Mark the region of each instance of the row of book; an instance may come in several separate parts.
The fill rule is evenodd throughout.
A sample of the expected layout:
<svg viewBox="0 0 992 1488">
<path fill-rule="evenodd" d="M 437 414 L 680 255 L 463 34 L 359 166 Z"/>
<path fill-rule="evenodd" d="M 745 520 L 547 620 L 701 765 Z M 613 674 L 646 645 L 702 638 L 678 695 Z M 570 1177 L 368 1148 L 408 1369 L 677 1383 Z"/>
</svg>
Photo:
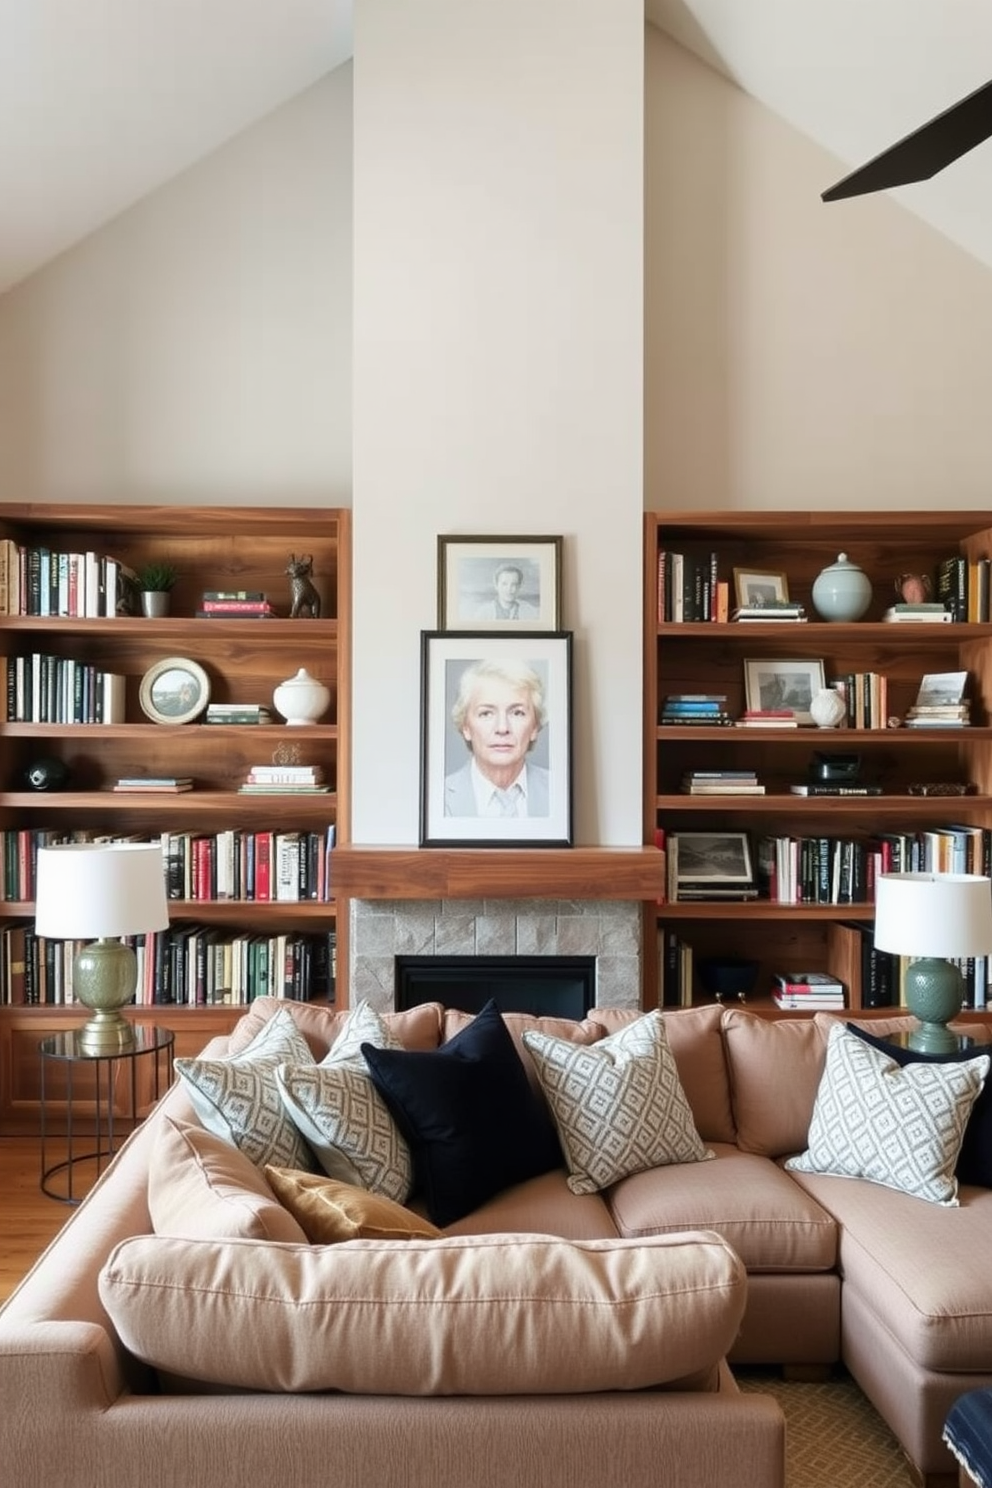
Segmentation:
<svg viewBox="0 0 992 1488">
<path fill-rule="evenodd" d="M 859 921 L 843 921 L 829 926 L 827 932 L 828 956 L 833 963 L 860 986 L 860 1006 L 867 1009 L 905 1006 L 905 975 L 908 967 L 918 958 L 880 950 L 874 944 L 873 925 Z M 963 977 L 963 1009 L 983 1009 L 991 1004 L 992 956 L 977 956 L 954 959 Z"/>
<path fill-rule="evenodd" d="M 125 722 L 126 680 L 124 675 L 112 673 L 84 661 L 41 653 L 7 657 L 0 674 L 5 695 L 1 713 L 7 722 L 62 724 L 99 724 Z"/>
<path fill-rule="evenodd" d="M 884 729 L 888 726 L 888 681 L 884 675 L 872 671 L 844 673 L 833 680 L 830 684 L 843 700 L 846 708 L 846 716 L 841 720 L 840 727 L 871 730 Z"/>
<path fill-rule="evenodd" d="M 658 556 L 657 585 L 657 610 L 659 623 L 678 623 L 708 621 L 727 622 L 729 613 L 729 583 L 718 578 L 718 555 L 714 552 L 701 558 L 680 552 L 661 550 Z"/>
<path fill-rule="evenodd" d="M 952 614 L 954 621 L 966 623 L 985 623 L 992 619 L 990 612 L 990 558 L 968 559 L 961 555 L 951 555 L 938 561 L 936 568 L 935 594 L 937 600 Z"/>
<path fill-rule="evenodd" d="M 334 1000 L 336 983 L 336 931 L 292 932 L 269 935 L 191 923 L 128 939 L 138 962 L 136 1005 L 172 1005 L 187 1006 L 244 1005 L 261 995 L 294 1000 Z M 73 985 L 73 961 L 82 942 L 39 937 L 29 921 L 7 924 L 0 933 L 0 1004 L 8 1006 L 71 1005 L 76 1001 Z"/>
<path fill-rule="evenodd" d="M 0 902 L 29 904 L 34 898 L 38 849 L 66 842 L 161 842 L 167 897 L 171 900 L 283 902 L 326 901 L 331 899 L 331 861 L 336 835 L 334 823 L 319 831 L 306 831 L 225 829 L 212 834 L 186 831 L 156 834 L 110 835 L 83 829 L 69 832 L 52 829 L 10 828 L 0 830 Z"/>
<path fill-rule="evenodd" d="M 92 550 L 84 552 L 57 551 L 46 546 L 28 546 L 7 538 L 0 538 L 0 615 L 83 618 L 104 618 L 140 612 L 138 577 L 131 568 L 114 558 Z"/>
</svg>

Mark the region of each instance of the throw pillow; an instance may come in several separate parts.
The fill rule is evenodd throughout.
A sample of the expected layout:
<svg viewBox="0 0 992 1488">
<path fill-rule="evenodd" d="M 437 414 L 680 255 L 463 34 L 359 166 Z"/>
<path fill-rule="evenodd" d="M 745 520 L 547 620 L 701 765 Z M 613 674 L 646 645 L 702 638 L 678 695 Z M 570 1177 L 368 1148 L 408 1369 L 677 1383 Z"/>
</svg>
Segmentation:
<svg viewBox="0 0 992 1488">
<path fill-rule="evenodd" d="M 547 1112 L 530 1086 L 524 1067 L 495 1002 L 490 1000 L 469 1025 L 436 1051 L 429 1052 L 362 1047 L 374 1081 L 411 1148 L 416 1188 L 422 1190 L 430 1219 L 441 1227 L 455 1222 L 503 1190 L 561 1165 L 561 1153 Z"/>
<path fill-rule="evenodd" d="M 354 1239 L 374 1239 L 389 1240 L 438 1238 L 442 1232 L 415 1213 L 381 1195 L 319 1175 L 266 1166 L 265 1174 L 274 1192 L 305 1232 L 308 1240 L 314 1244 L 331 1244 Z"/>
<path fill-rule="evenodd" d="M 524 1032 L 524 1043 L 534 1060 L 557 1127 L 569 1170 L 568 1186 L 574 1194 L 591 1194 L 633 1173 L 663 1165 L 700 1161 L 712 1157 L 700 1138 L 671 1053 L 662 1016 L 656 1009 L 590 1046 L 581 1046 L 536 1032 Z"/>
<path fill-rule="evenodd" d="M 903 1066 L 839 1024 L 830 1030 L 825 1065 L 814 1105 L 806 1152 L 788 1160 L 785 1167 L 803 1172 L 860 1177 L 945 1206 L 958 1205 L 954 1170 L 968 1118 L 991 1065 L 987 1054 L 955 1064 L 914 1063 Z"/>
<path fill-rule="evenodd" d="M 242 1238 L 307 1243 L 307 1236 L 288 1206 L 284 1207 L 256 1166 L 238 1148 L 203 1128 L 164 1115 L 148 1163 L 148 1207 L 155 1233 L 197 1239 Z"/>
<path fill-rule="evenodd" d="M 966 1127 L 955 1171 L 960 1183 L 992 1189 L 992 1081 L 987 1080 L 975 1101 Z M 873 1047 L 888 1055 L 902 1066 L 917 1062 L 946 1063 L 959 1063 L 972 1059 L 983 1050 L 978 1049 L 938 1053 L 927 1053 L 888 1044 L 884 1039 L 854 1024 L 846 1024 L 849 1031 Z"/>
<path fill-rule="evenodd" d="M 389 1110 L 373 1083 L 362 1049 L 363 1043 L 386 1048 L 401 1048 L 382 1018 L 364 1001 L 349 1013 L 330 1051 L 319 1064 L 285 1065 L 276 1071 L 276 1081 L 285 1109 L 314 1152 L 322 1169 L 331 1178 L 376 1192 L 402 1204 L 410 1193 L 413 1170 L 410 1151 Z"/>
<path fill-rule="evenodd" d="M 304 1141 L 283 1106 L 274 1075 L 279 1066 L 287 1062 L 297 1064 L 314 1063 L 308 1046 L 288 1010 L 279 1009 L 241 1053 L 213 1059 L 176 1058 L 175 1070 L 184 1083 L 199 1119 L 207 1129 L 238 1147 L 259 1168 L 270 1162 L 280 1166 L 312 1168 L 312 1159 Z"/>
</svg>

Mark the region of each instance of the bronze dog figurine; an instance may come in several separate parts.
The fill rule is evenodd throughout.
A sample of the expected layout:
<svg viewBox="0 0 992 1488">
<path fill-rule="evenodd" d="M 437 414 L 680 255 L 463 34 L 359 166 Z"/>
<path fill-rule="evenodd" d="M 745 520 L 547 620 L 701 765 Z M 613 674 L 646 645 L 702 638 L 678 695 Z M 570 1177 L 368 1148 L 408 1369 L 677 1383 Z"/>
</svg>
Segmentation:
<svg viewBox="0 0 992 1488">
<path fill-rule="evenodd" d="M 291 580 L 291 606 L 289 618 L 298 618 L 305 610 L 314 619 L 320 619 L 321 603 L 320 596 L 311 579 L 313 564 L 312 555 L 297 557 L 291 554 L 285 571 Z"/>
</svg>

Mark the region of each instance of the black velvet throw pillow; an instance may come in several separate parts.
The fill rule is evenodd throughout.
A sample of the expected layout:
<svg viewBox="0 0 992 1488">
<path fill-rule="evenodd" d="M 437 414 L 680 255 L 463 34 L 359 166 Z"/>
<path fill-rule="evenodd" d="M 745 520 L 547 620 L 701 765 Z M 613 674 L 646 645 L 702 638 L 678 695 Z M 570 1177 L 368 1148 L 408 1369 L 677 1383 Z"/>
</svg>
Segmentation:
<svg viewBox="0 0 992 1488">
<path fill-rule="evenodd" d="M 992 1189 L 992 1074 L 990 1074 L 973 1105 L 954 1172 L 960 1183 Z M 848 1031 L 890 1057 L 901 1067 L 917 1062 L 944 1063 L 962 1062 L 992 1051 L 992 1046 L 978 1045 L 970 1050 L 930 1053 L 892 1045 L 883 1037 L 869 1033 L 862 1027 L 847 1022 Z"/>
<path fill-rule="evenodd" d="M 435 1051 L 391 1050 L 361 1045 L 374 1083 L 411 1148 L 416 1190 L 423 1193 L 432 1222 L 441 1227 L 454 1223 L 506 1188 L 563 1165 L 563 1157 L 550 1115 L 530 1086 L 525 1068 L 495 1002 L 491 1000 L 466 1027 Z"/>
</svg>

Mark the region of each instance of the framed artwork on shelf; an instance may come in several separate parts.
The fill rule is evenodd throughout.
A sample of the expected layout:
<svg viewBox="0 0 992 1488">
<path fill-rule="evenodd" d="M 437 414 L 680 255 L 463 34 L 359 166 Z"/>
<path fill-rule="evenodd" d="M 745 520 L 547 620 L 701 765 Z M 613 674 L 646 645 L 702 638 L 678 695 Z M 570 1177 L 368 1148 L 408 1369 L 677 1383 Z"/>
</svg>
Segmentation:
<svg viewBox="0 0 992 1488">
<path fill-rule="evenodd" d="M 703 831 L 673 833 L 675 852 L 675 900 L 705 898 L 750 898 L 756 895 L 749 837 L 746 832 Z"/>
<path fill-rule="evenodd" d="M 191 722 L 205 710 L 210 699 L 210 681 L 202 666 L 194 661 L 180 657 L 169 657 L 157 662 L 147 670 L 141 679 L 139 690 L 140 707 L 149 719 L 160 724 L 183 724 Z"/>
<path fill-rule="evenodd" d="M 813 724 L 810 709 L 813 697 L 825 686 L 823 659 L 772 659 L 744 659 L 746 705 L 749 710 L 769 712 L 791 710 L 799 724 Z"/>
<path fill-rule="evenodd" d="M 571 632 L 530 632 L 496 637 L 490 632 L 422 632 L 420 846 L 567 847 L 572 845 L 571 712 Z"/>
<path fill-rule="evenodd" d="M 438 536 L 438 630 L 559 631 L 561 626 L 561 575 L 562 537 L 521 537 Z"/>
<path fill-rule="evenodd" d="M 751 570 L 735 567 L 733 571 L 736 606 L 741 607 L 759 607 L 767 604 L 788 602 L 789 597 L 787 576 L 783 573 Z"/>
</svg>

